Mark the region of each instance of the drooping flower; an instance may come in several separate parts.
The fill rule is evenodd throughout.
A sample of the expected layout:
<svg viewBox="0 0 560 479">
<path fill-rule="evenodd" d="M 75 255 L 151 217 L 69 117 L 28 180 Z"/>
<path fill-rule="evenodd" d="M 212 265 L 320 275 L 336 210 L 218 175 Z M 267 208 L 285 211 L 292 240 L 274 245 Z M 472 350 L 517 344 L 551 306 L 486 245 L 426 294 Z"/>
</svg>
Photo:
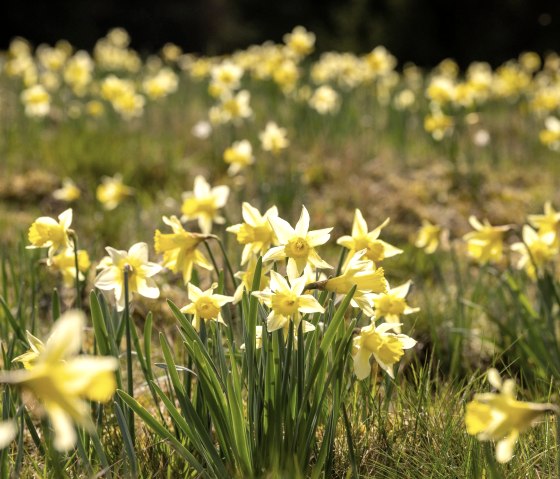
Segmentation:
<svg viewBox="0 0 560 479">
<path fill-rule="evenodd" d="M 69 237 L 69 231 L 72 221 L 72 209 L 67 209 L 58 216 L 58 223 L 55 219 L 48 217 L 39 217 L 31 226 L 28 233 L 28 238 L 31 244 L 27 247 L 28 249 L 39 248 L 49 248 L 48 252 L 49 258 L 57 252 L 65 249 L 71 246 L 71 241 Z"/>
<path fill-rule="evenodd" d="M 269 221 L 273 228 L 280 246 L 271 248 L 263 257 L 263 261 L 276 261 L 284 258 L 288 258 L 287 272 L 290 279 L 294 279 L 300 276 L 303 272 L 305 267 L 308 263 L 315 268 L 331 269 L 332 267 L 321 258 L 316 251 L 315 247 L 326 243 L 330 237 L 331 228 L 309 231 L 310 216 L 304 205 L 300 216 L 294 230 L 288 222 L 277 216 L 273 216 L 269 217 Z"/>
<path fill-rule="evenodd" d="M 222 185 L 211 188 L 203 176 L 195 176 L 193 192 L 189 192 L 183 193 L 183 202 L 181 210 L 183 214 L 182 221 L 197 219 L 201 232 L 207 235 L 212 232 L 212 223 L 223 224 L 226 220 L 218 214 L 218 210 L 226 204 L 229 194 L 229 187 Z"/>
<path fill-rule="evenodd" d="M 102 269 L 95 280 L 95 287 L 107 291 L 115 290 L 114 291 L 118 312 L 124 310 L 125 306 L 125 270 L 128 270 L 128 286 L 130 294 L 137 293 L 145 297 L 154 299 L 159 297 L 160 292 L 158 287 L 152 277 L 161 271 L 162 267 L 160 265 L 148 261 L 148 245 L 142 242 L 132 245 L 128 252 L 123 250 L 117 250 L 111 247 L 106 247 L 109 257 L 102 262 Z"/>
<path fill-rule="evenodd" d="M 113 177 L 104 177 L 102 180 L 102 184 L 97 187 L 96 196 L 99 202 L 102 203 L 103 208 L 107 210 L 113 210 L 128 196 L 132 195 L 134 191 L 133 189 L 123 184 L 121 174 L 117 174 Z"/>
<path fill-rule="evenodd" d="M 400 359 L 404 354 L 404 350 L 409 349 L 415 346 L 416 340 L 403 334 L 398 334 L 387 332 L 396 327 L 401 325 L 397 323 L 382 323 L 376 327 L 374 322 L 362 328 L 360 332 L 353 340 L 353 350 L 352 354 L 354 363 L 354 371 L 358 379 L 361 380 L 369 376 L 371 370 L 370 359 L 372 355 L 383 370 L 392 378 L 394 378 L 393 367 Z"/>
<path fill-rule="evenodd" d="M 380 226 L 368 232 L 368 226 L 360 210 L 356 208 L 353 223 L 351 236 L 346 235 L 341 237 L 337 240 L 338 244 L 350 250 L 348 260 L 358 251 L 366 248 L 367 251 L 365 256 L 376 264 L 385 259 L 402 253 L 401 249 L 395 247 L 384 241 L 379 239 L 382 230 L 390 221 L 388 217 Z"/>
<path fill-rule="evenodd" d="M 296 335 L 301 321 L 301 314 L 317 313 L 324 313 L 325 310 L 313 296 L 308 294 L 303 294 L 307 278 L 304 276 L 290 280 L 290 284 L 282 275 L 274 271 L 270 271 L 270 287 L 262 291 L 254 291 L 252 294 L 258 298 L 267 306 L 271 309 L 270 313 L 267 319 L 267 331 L 271 332 L 282 329 L 286 337 L 288 334 L 291 320 L 294 324 L 294 330 Z M 314 325 L 304 320 L 302 327 L 304 333 L 315 329 Z"/>
<path fill-rule="evenodd" d="M 176 273 L 181 273 L 185 286 L 191 279 L 194 264 L 208 270 L 214 269 L 211 263 L 197 247 L 210 236 L 187 232 L 183 227 L 176 215 L 169 218 L 164 216 L 162 221 L 173 229 L 173 233 L 164 234 L 157 230 L 155 232 L 154 241 L 154 245 L 156 253 L 163 253 L 163 266 Z"/>
<path fill-rule="evenodd" d="M 227 228 L 226 231 L 235 234 L 238 242 L 244 246 L 242 254 L 241 265 L 243 265 L 250 259 L 251 255 L 264 254 L 275 242 L 275 234 L 269 219 L 278 217 L 278 211 L 276 206 L 269 208 L 263 215 L 255 208 L 245 201 L 242 206 L 242 215 L 244 223 L 233 225 Z"/>
<path fill-rule="evenodd" d="M 471 402 L 466 405 L 465 422 L 467 432 L 472 435 L 476 435 L 479 440 L 484 441 L 492 440 L 498 442 L 496 446 L 496 460 L 501 463 L 507 463 L 513 456 L 513 450 L 520 434 L 531 427 L 547 412 L 557 412 L 558 408 L 552 404 L 543 404 L 518 401 L 515 396 L 515 382 L 510 379 L 503 381 L 496 369 L 490 369 L 487 374 L 487 378 L 491 385 L 497 389 L 499 393 L 490 393 L 476 394 Z"/>
<path fill-rule="evenodd" d="M 212 284 L 210 288 L 204 291 L 191 283 L 188 283 L 188 295 L 191 303 L 181 308 L 181 312 L 193 315 L 192 324 L 196 331 L 200 331 L 200 326 L 201 320 L 207 321 L 212 320 L 220 323 L 225 324 L 221 313 L 221 309 L 224 305 L 233 301 L 234 297 L 212 293 L 217 287 L 216 283 Z"/>
<path fill-rule="evenodd" d="M 480 264 L 485 264 L 489 262 L 500 263 L 503 258 L 503 234 L 511 228 L 507 225 L 501 226 L 492 226 L 486 219 L 482 224 L 475 216 L 469 216 L 469 222 L 475 231 L 466 234 L 462 237 L 467 243 L 467 251 L 469 256 Z"/>
<path fill-rule="evenodd" d="M 25 370 L 4 371 L 0 375 L 0 382 L 16 385 L 29 392 L 41 403 L 46 414 L 49 418 L 55 433 L 54 446 L 58 451 L 66 451 L 75 445 L 77 438 L 73 423 L 92 431 L 95 427 L 91 419 L 89 401 L 106 402 L 112 397 L 116 389 L 116 382 L 114 372 L 119 365 L 115 357 L 94 357 L 83 355 L 76 356 L 82 347 L 82 334 L 85 323 L 85 314 L 76 310 L 67 312 L 57 320 L 47 341 L 38 351 L 34 359 L 28 362 Z"/>
</svg>

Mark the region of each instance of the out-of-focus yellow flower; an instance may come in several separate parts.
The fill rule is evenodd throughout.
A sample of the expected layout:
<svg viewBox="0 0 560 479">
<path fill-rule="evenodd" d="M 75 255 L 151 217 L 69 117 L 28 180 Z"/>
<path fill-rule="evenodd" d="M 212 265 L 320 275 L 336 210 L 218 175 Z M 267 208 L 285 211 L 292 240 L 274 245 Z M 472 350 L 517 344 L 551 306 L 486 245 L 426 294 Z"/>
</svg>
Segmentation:
<svg viewBox="0 0 560 479">
<path fill-rule="evenodd" d="M 281 89 L 285 93 L 291 93 L 294 89 L 298 80 L 300 75 L 299 70 L 294 60 L 286 59 L 276 66 L 273 72 L 272 76 L 274 81 Z"/>
<path fill-rule="evenodd" d="M 233 303 L 236 304 L 242 300 L 244 290 L 245 291 L 250 292 L 252 288 L 257 262 L 257 258 L 253 255 L 249 260 L 245 271 L 240 271 L 235 274 L 235 277 L 241 280 L 234 294 L 234 298 Z M 262 265 L 260 282 L 259 283 L 259 290 L 263 290 L 268 287 L 270 281 L 267 274 L 272 268 L 272 263 Z"/>
<path fill-rule="evenodd" d="M 63 282 L 66 287 L 72 287 L 74 284 L 76 276 L 75 253 L 73 248 L 68 248 L 62 252 L 51 257 L 47 261 L 47 266 L 54 271 L 57 271 L 61 273 L 63 278 Z M 79 280 L 84 282 L 85 278 L 84 273 L 88 270 L 91 264 L 87 251 L 83 250 L 78 250 L 78 260 Z"/>
<path fill-rule="evenodd" d="M 80 190 L 73 181 L 69 178 L 65 178 L 61 188 L 56 190 L 52 193 L 53 197 L 57 200 L 67 202 L 72 202 L 78 199 L 81 194 Z"/>
<path fill-rule="evenodd" d="M 208 290 L 204 291 L 190 283 L 188 285 L 188 295 L 191 303 L 181 308 L 181 312 L 194 315 L 192 323 L 196 331 L 200 331 L 200 326 L 201 320 L 207 321 L 212 320 L 220 323 L 225 324 L 221 313 L 221 309 L 224 305 L 233 301 L 234 297 L 212 293 L 217 287 L 216 283 L 212 284 Z"/>
<path fill-rule="evenodd" d="M 142 242 L 132 245 L 128 252 L 123 250 L 117 250 L 111 247 L 105 247 L 110 258 L 105 258 L 102 264 L 102 269 L 95 279 L 95 287 L 105 291 L 114 291 L 118 311 L 124 310 L 125 306 L 125 268 L 128 272 L 128 287 L 130 294 L 137 293 L 145 297 L 154 299 L 159 297 L 160 293 L 159 288 L 152 277 L 161 271 L 162 267 L 160 265 L 148 261 L 148 245 Z"/>
<path fill-rule="evenodd" d="M 219 64 L 212 66 L 210 72 L 211 76 L 210 91 L 218 94 L 214 96 L 219 96 L 224 93 L 236 90 L 240 87 L 240 83 L 244 73 L 244 70 L 238 65 L 228 60 L 227 60 Z"/>
<path fill-rule="evenodd" d="M 21 100 L 25 107 L 25 115 L 32 117 L 45 117 L 50 112 L 50 102 L 51 98 L 49 94 L 42 85 L 35 85 L 24 90 L 21 94 Z"/>
<path fill-rule="evenodd" d="M 100 91 L 102 98 L 103 98 L 111 102 L 113 102 L 118 98 L 134 90 L 134 84 L 129 80 L 120 78 L 113 74 L 112 74 L 103 79 L 101 83 L 101 87 Z"/>
<path fill-rule="evenodd" d="M 69 238 L 69 231 L 72 221 L 72 209 L 67 209 L 58 216 L 58 223 L 55 219 L 48 217 L 39 217 L 31 226 L 28 233 L 28 238 L 31 244 L 27 247 L 28 249 L 39 248 L 49 248 L 48 256 L 51 257 L 57 252 L 65 249 L 71 246 L 71 242 Z"/>
<path fill-rule="evenodd" d="M 16 438 L 18 431 L 17 425 L 16 421 L 12 420 L 0 421 L 0 449 L 4 449 Z"/>
<path fill-rule="evenodd" d="M 314 33 L 308 31 L 302 26 L 296 26 L 291 33 L 285 34 L 283 38 L 284 42 L 290 51 L 298 58 L 308 55 L 313 51 L 316 38 L 315 37 Z"/>
<path fill-rule="evenodd" d="M 305 206 L 302 206 L 302 211 L 299 219 L 294 229 L 288 222 L 277 216 L 269 216 L 269 221 L 272 226 L 280 245 L 272 248 L 263 256 L 263 261 L 277 261 L 288 257 L 287 273 L 290 280 L 297 278 L 302 274 L 306 265 L 309 264 L 316 268 L 328 269 L 333 268 L 319 256 L 315 249 L 316 247 L 325 243 L 329 240 L 332 228 L 327 228 L 319 230 L 309 231 L 310 219 L 309 214 Z"/>
<path fill-rule="evenodd" d="M 141 95 L 132 90 L 125 92 L 121 95 L 115 98 L 115 99 L 112 103 L 114 109 L 118 113 L 126 120 L 130 120 L 142 116 L 145 104 L 145 98 Z"/>
<path fill-rule="evenodd" d="M 113 210 L 128 196 L 132 195 L 134 190 L 131 188 L 123 184 L 121 174 L 116 174 L 115 176 L 102 178 L 102 184 L 97 187 L 96 194 L 97 199 L 102 205 L 105 210 Z"/>
<path fill-rule="evenodd" d="M 179 220 L 175 215 L 170 218 L 163 216 L 163 222 L 172 228 L 173 232 L 169 234 L 164 234 L 157 230 L 155 231 L 154 244 L 156 253 L 163 253 L 163 266 L 176 273 L 182 274 L 185 285 L 189 282 L 192 276 L 193 265 L 196 265 L 211 271 L 213 267 L 209 260 L 197 248 L 208 236 L 185 231 Z"/>
<path fill-rule="evenodd" d="M 163 47 L 161 51 L 162 56 L 166 61 L 171 62 L 176 62 L 180 58 L 183 53 L 181 47 L 168 41 Z"/>
<path fill-rule="evenodd" d="M 116 382 L 114 372 L 119 365 L 115 357 L 90 357 L 83 355 L 76 356 L 82 345 L 82 334 L 85 323 L 85 315 L 79 311 L 69 311 L 59 318 L 54 325 L 50 336 L 43 348 L 38 348 L 38 354 L 28 365 L 28 369 L 1 372 L 0 382 L 16 385 L 29 392 L 41 403 L 46 414 L 49 418 L 55 433 L 54 446 L 58 451 L 66 451 L 75 445 L 77 437 L 73 424 L 74 422 L 92 432 L 95 428 L 90 416 L 90 406 L 88 401 L 107 402 L 113 395 L 116 389 Z"/>
<path fill-rule="evenodd" d="M 523 241 L 512 244 L 510 249 L 521 255 L 516 266 L 519 269 L 524 269 L 532 280 L 536 280 L 537 272 L 540 271 L 558 255 L 558 247 L 556 233 L 553 231 L 538 233 L 528 225 L 524 225 L 522 232 Z"/>
<path fill-rule="evenodd" d="M 86 87 L 91 83 L 94 66 L 93 61 L 88 53 L 82 50 L 80 50 L 69 59 L 64 69 L 63 76 L 65 81 L 72 89 L 76 95 L 83 96 L 86 92 Z"/>
<path fill-rule="evenodd" d="M 305 288 L 306 280 L 305 276 L 292 279 L 289 284 L 284 277 L 275 271 L 270 271 L 270 287 L 262 291 L 256 291 L 252 293 L 255 296 L 271 309 L 270 313 L 267 319 L 267 331 L 271 332 L 282 329 L 286 337 L 289 332 L 290 320 L 294 322 L 294 331 L 296 335 L 301 321 L 301 314 L 324 313 L 325 310 L 313 296 L 308 294 L 302 294 Z M 302 327 L 304 333 L 315 329 L 314 325 L 304 320 Z"/>
<path fill-rule="evenodd" d="M 538 53 L 530 51 L 526 52 L 520 53 L 519 59 L 519 63 L 524 70 L 530 73 L 533 73 L 540 69 L 541 63 L 541 59 Z"/>
<path fill-rule="evenodd" d="M 423 249 L 426 254 L 433 254 L 439 247 L 442 236 L 446 236 L 446 231 L 441 226 L 433 224 L 424 219 L 421 227 L 417 233 L 415 244 L 417 248 Z"/>
<path fill-rule="evenodd" d="M 339 103 L 339 96 L 337 92 L 331 87 L 327 85 L 323 85 L 316 89 L 313 94 L 309 100 L 309 105 L 319 113 L 321 114 L 334 113 L 338 109 Z"/>
<path fill-rule="evenodd" d="M 377 319 L 384 317 L 385 321 L 391 323 L 399 323 L 401 315 L 408 315 L 416 312 L 420 310 L 420 308 L 413 308 L 408 305 L 406 301 L 406 296 L 408 295 L 412 282 L 408 280 L 407 282 L 397 287 L 389 289 L 385 292 L 374 295 L 375 316 Z M 398 325 L 393 328 L 395 332 L 400 333 L 400 325 Z"/>
<path fill-rule="evenodd" d="M 450 135 L 453 131 L 454 122 L 452 117 L 445 114 L 438 110 L 434 110 L 424 118 L 424 128 L 427 132 L 431 134 L 435 141 L 441 141 L 445 137 Z"/>
<path fill-rule="evenodd" d="M 278 212 L 276 206 L 269 208 L 263 215 L 255 208 L 245 201 L 242 206 L 242 215 L 244 223 L 233 225 L 227 228 L 226 231 L 235 234 L 238 242 L 244 246 L 242 254 L 241 265 L 243 265 L 254 255 L 264 254 L 276 241 L 275 234 L 269 219 L 274 217 L 278 217 Z"/>
<path fill-rule="evenodd" d="M 253 113 L 250 104 L 250 93 L 246 90 L 242 90 L 237 93 L 233 94 L 228 91 L 223 94 L 220 99 L 220 104 L 213 107 L 209 110 L 209 118 L 212 123 L 217 124 L 224 124 L 230 122 L 237 124 L 242 120 L 250 117 Z"/>
<path fill-rule="evenodd" d="M 446 76 L 434 76 L 431 80 L 426 91 L 426 96 L 433 102 L 439 105 L 444 105 L 453 102 L 456 97 L 456 87 L 454 81 L 450 78 Z"/>
<path fill-rule="evenodd" d="M 223 155 L 224 161 L 230 165 L 228 171 L 228 175 L 235 175 L 248 166 L 254 163 L 255 159 L 253 155 L 252 144 L 246 139 L 244 140 L 237 141 L 225 150 Z"/>
<path fill-rule="evenodd" d="M 469 216 L 469 224 L 476 230 L 467 234 L 462 237 L 467 243 L 467 250 L 469 257 L 481 264 L 485 264 L 489 262 L 496 263 L 500 263 L 503 258 L 503 239 L 504 233 L 510 229 L 510 226 L 492 226 L 486 219 L 482 224 L 475 216 Z"/>
<path fill-rule="evenodd" d="M 183 215 L 181 220 L 186 221 L 196 219 L 203 234 L 210 234 L 212 230 L 212 223 L 222 224 L 226 221 L 222 216 L 218 215 L 218 210 L 226 204 L 229 193 L 229 187 L 222 185 L 211 188 L 203 176 L 199 175 L 195 177 L 193 191 L 183 193 L 183 203 L 181 209 Z"/>
<path fill-rule="evenodd" d="M 373 77 L 373 78 L 382 77 L 392 72 L 395 67 L 397 62 L 395 57 L 383 46 L 378 46 L 365 56 L 366 63 Z"/>
<path fill-rule="evenodd" d="M 471 402 L 466 405 L 465 422 L 467 432 L 472 435 L 476 435 L 479 440 L 484 441 L 492 440 L 498 442 L 496 446 L 496 460 L 501 463 L 507 463 L 513 456 L 513 450 L 520 434 L 531 427 L 547 412 L 557 412 L 558 408 L 552 404 L 542 404 L 519 401 L 515 399 L 515 382 L 510 379 L 503 381 L 496 369 L 490 369 L 487 374 L 488 380 L 492 386 L 498 389 L 499 393 L 490 393 L 476 394 Z"/>
<path fill-rule="evenodd" d="M 407 88 L 395 95 L 394 99 L 393 104 L 396 109 L 401 111 L 411 109 L 409 108 L 413 107 L 416 101 L 416 95 L 411 89 Z"/>
<path fill-rule="evenodd" d="M 377 264 L 387 258 L 403 253 L 401 249 L 395 247 L 384 241 L 379 239 L 382 229 L 390 222 L 389 217 L 378 227 L 368 232 L 368 226 L 360 210 L 356 208 L 353 223 L 351 236 L 346 235 L 341 237 L 337 240 L 337 244 L 349 249 L 348 262 L 356 252 L 365 249 L 367 250 L 365 257 Z"/>
<path fill-rule="evenodd" d="M 13 359 L 12 362 L 18 362 L 22 364 L 26 370 L 32 369 L 37 359 L 44 352 L 45 348 L 45 344 L 39 339 L 33 335 L 28 331 L 26 331 L 26 338 L 31 349 Z"/>
<path fill-rule="evenodd" d="M 395 363 L 399 361 L 404 354 L 404 350 L 409 349 L 415 346 L 416 340 L 403 334 L 398 334 L 387 332 L 401 325 L 390 323 L 382 323 L 377 327 L 372 323 L 365 327 L 361 328 L 360 332 L 353 340 L 353 349 L 352 353 L 354 365 L 354 371 L 359 381 L 369 377 L 371 370 L 370 359 L 372 355 L 383 370 L 392 378 L 394 378 L 393 367 Z"/>
<path fill-rule="evenodd" d="M 274 154 L 278 154 L 283 149 L 287 148 L 289 145 L 286 129 L 280 127 L 274 122 L 268 122 L 266 125 L 265 130 L 258 134 L 263 150 L 272 152 Z"/>
<path fill-rule="evenodd" d="M 528 220 L 531 225 L 538 229 L 539 234 L 546 235 L 544 234 L 552 233 L 556 236 L 554 242 L 557 247 L 560 246 L 560 212 L 555 210 L 550 201 L 547 201 L 544 206 L 544 215 L 529 215 Z"/>
<path fill-rule="evenodd" d="M 86 103 L 85 108 L 86 112 L 89 116 L 94 117 L 94 118 L 99 117 L 104 113 L 105 109 L 103 103 L 97 100 L 91 100 Z"/>
<path fill-rule="evenodd" d="M 157 74 L 143 81 L 143 89 L 144 91 L 150 99 L 159 99 L 167 96 L 177 90 L 178 86 L 178 78 L 175 72 L 169 68 L 162 68 Z"/>
<path fill-rule="evenodd" d="M 37 47 L 36 54 L 37 58 L 42 66 L 46 69 L 53 71 L 57 71 L 61 70 L 65 63 L 68 58 L 68 53 L 60 48 L 54 48 L 49 46 L 45 44 L 42 44 Z"/>
<path fill-rule="evenodd" d="M 554 151 L 560 151 L 560 121 L 557 117 L 550 116 L 545 119 L 545 129 L 540 131 L 539 136 L 540 142 L 549 148 Z"/>
</svg>

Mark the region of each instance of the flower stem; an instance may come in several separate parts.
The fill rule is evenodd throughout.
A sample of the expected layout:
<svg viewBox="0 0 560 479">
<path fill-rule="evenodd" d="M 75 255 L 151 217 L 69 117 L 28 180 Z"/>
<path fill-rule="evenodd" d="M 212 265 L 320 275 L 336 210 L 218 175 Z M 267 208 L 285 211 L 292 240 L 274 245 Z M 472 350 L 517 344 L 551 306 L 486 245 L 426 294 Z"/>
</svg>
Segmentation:
<svg viewBox="0 0 560 479">
<path fill-rule="evenodd" d="M 73 233 L 72 237 L 74 253 L 75 278 L 76 300 L 76 308 L 81 310 L 81 299 L 80 282 L 79 277 L 80 273 L 79 268 L 78 247 L 78 243 L 77 236 Z"/>
<path fill-rule="evenodd" d="M 124 269 L 124 294 L 125 298 L 124 313 L 124 317 L 126 333 L 126 347 L 127 369 L 127 391 L 130 397 L 134 397 L 133 375 L 131 343 L 131 330 L 129 304 L 129 276 L 130 268 L 127 264 Z M 133 445 L 135 440 L 134 415 L 133 409 L 129 408 L 129 416 L 128 420 L 129 424 L 130 435 Z"/>
</svg>

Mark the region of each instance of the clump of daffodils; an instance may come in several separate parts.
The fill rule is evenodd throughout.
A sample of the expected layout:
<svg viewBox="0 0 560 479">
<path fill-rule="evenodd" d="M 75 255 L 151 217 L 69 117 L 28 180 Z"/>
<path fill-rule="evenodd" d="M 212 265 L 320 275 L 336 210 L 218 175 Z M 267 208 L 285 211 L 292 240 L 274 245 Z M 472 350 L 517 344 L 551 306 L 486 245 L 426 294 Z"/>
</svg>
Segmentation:
<svg viewBox="0 0 560 479">
<path fill-rule="evenodd" d="M 487 374 L 488 381 L 499 392 L 476 394 L 473 399 L 466 405 L 465 421 L 467 432 L 482 441 L 492 440 L 497 441 L 496 448 L 496 458 L 498 462 L 503 463 L 510 461 L 513 456 L 514 448 L 520 434 L 535 424 L 548 412 L 558 413 L 558 407 L 552 404 L 543 404 L 520 401 L 516 399 L 515 389 L 515 382 L 509 378 L 503 382 L 497 370 L 491 368 Z"/>
</svg>

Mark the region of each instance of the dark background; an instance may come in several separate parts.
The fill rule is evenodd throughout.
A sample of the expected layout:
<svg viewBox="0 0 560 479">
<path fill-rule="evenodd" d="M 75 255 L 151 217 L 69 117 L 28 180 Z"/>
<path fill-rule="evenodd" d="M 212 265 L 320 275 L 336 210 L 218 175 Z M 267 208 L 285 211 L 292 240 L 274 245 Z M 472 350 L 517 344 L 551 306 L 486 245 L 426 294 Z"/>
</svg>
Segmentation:
<svg viewBox="0 0 560 479">
<path fill-rule="evenodd" d="M 53 43 L 63 37 L 79 48 L 91 49 L 96 40 L 114 26 L 122 26 L 131 33 L 133 47 L 142 53 L 153 52 L 169 41 L 176 43 L 188 51 L 211 54 L 223 53 L 267 40 L 281 41 L 282 35 L 300 24 L 317 33 L 317 51 L 345 50 L 363 53 L 380 44 L 385 45 L 401 62 L 412 61 L 423 66 L 433 66 L 445 57 L 453 57 L 463 66 L 474 60 L 486 60 L 496 65 L 528 49 L 543 53 L 552 50 L 560 50 L 560 0 L 317 0 L 139 0 L 53 0 L 49 1 L 13 0 L 4 4 L 0 12 L 0 49 L 6 48 L 11 38 L 20 35 L 37 44 L 41 42 Z"/>
</svg>

